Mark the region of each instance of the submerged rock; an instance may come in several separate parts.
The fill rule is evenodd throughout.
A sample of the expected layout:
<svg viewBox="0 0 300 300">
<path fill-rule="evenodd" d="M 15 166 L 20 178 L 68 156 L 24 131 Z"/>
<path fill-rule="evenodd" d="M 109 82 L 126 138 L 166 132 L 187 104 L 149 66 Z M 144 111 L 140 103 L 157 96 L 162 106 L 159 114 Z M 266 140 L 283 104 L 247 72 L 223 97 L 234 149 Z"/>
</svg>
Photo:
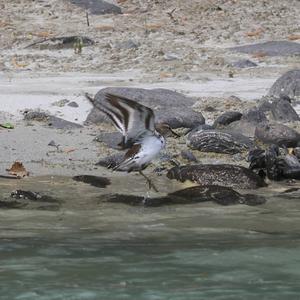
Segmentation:
<svg viewBox="0 0 300 300">
<path fill-rule="evenodd" d="M 198 186 L 185 189 L 170 193 L 163 197 L 147 198 L 141 196 L 129 195 L 115 194 L 107 195 L 105 201 L 113 203 L 121 203 L 133 206 L 158 207 L 162 206 L 171 205 L 178 205 L 195 204 L 203 202 L 207 202 L 211 201 L 220 205 L 224 205 L 224 206 L 237 204 L 256 205 L 262 204 L 266 202 L 265 198 L 260 196 L 248 194 L 243 195 L 228 187 L 210 185 L 206 186 Z"/>
<path fill-rule="evenodd" d="M 233 154 L 245 151 L 252 147 L 253 145 L 252 141 L 247 137 L 237 133 L 231 133 L 226 131 L 214 130 L 202 130 L 190 133 L 187 138 L 187 145 L 193 149 L 205 152 L 213 152 L 220 153 Z"/>
<path fill-rule="evenodd" d="M 275 82 L 270 89 L 268 95 L 277 97 L 286 96 L 287 96 L 293 99 L 297 97 L 300 97 L 300 69 L 295 69 L 297 70 L 292 70 L 285 73 L 275 81 Z"/>
<path fill-rule="evenodd" d="M 181 128 L 179 127 L 193 128 L 206 122 L 202 114 L 194 111 L 191 107 L 196 102 L 191 98 L 187 97 L 182 94 L 166 89 L 154 89 L 150 90 L 137 88 L 110 87 L 102 89 L 95 95 L 93 104 L 95 107 L 88 116 L 86 122 L 97 123 L 110 122 L 104 114 L 97 109 L 97 106 L 101 107 L 101 102 L 104 101 L 106 93 L 114 94 L 129 98 L 153 109 L 155 114 L 156 122 L 164 122 L 168 124 L 173 128 Z"/>
<path fill-rule="evenodd" d="M 111 184 L 111 182 L 108 178 L 104 177 L 89 175 L 76 175 L 78 176 L 74 176 L 72 179 L 79 182 L 83 182 L 91 185 L 92 186 L 98 187 L 101 188 L 105 188 L 106 186 Z"/>
<path fill-rule="evenodd" d="M 256 174 L 251 170 L 241 166 L 225 164 L 216 165 L 210 164 L 192 165 L 180 166 L 174 167 L 167 172 L 167 177 L 171 179 L 175 179 L 183 182 L 187 180 L 190 180 L 197 183 L 201 185 L 216 185 L 229 187 L 243 189 L 252 189 L 260 187 L 266 186 L 266 184 L 262 178 Z"/>
<path fill-rule="evenodd" d="M 300 44 L 295 42 L 285 41 L 271 41 L 267 42 L 240 46 L 230 48 L 230 50 L 236 51 L 241 53 L 256 54 L 261 54 L 267 56 L 280 56 L 299 55 L 300 53 Z"/>
<path fill-rule="evenodd" d="M 272 123 L 274 124 L 269 124 L 262 126 L 256 128 L 255 133 L 255 137 L 264 143 L 269 144 L 274 144 L 279 146 L 294 147 L 299 146 L 300 140 L 300 135 L 298 132 L 291 128 L 282 124 L 276 123 Z"/>
<path fill-rule="evenodd" d="M 39 194 L 41 193 L 35 192 L 22 190 L 18 189 L 20 190 L 13 191 L 11 194 L 11 198 L 17 199 L 21 199 L 33 201 L 46 202 L 55 203 L 59 203 L 60 201 L 50 196 L 44 195 Z"/>
</svg>

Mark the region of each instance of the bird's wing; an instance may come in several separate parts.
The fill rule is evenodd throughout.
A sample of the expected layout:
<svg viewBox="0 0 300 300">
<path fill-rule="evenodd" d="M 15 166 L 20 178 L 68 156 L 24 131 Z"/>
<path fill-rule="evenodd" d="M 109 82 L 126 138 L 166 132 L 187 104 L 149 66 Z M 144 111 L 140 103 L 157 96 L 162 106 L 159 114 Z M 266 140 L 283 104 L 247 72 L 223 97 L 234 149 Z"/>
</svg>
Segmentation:
<svg viewBox="0 0 300 300">
<path fill-rule="evenodd" d="M 105 101 L 99 103 L 95 103 L 96 107 L 106 114 L 112 121 L 117 129 L 121 132 L 124 137 L 124 146 L 129 140 L 134 141 L 137 136 L 146 130 L 153 132 L 155 130 L 154 123 L 154 114 L 152 109 L 140 104 L 135 101 L 121 96 L 110 94 L 105 94 Z"/>
</svg>

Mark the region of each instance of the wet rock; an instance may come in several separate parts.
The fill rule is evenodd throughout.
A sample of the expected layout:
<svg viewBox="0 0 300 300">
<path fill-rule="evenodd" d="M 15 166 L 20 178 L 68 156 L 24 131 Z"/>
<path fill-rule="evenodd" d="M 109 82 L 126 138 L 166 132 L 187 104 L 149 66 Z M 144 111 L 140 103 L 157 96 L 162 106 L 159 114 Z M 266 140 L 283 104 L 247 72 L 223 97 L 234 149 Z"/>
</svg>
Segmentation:
<svg viewBox="0 0 300 300">
<path fill-rule="evenodd" d="M 271 112 L 274 120 L 277 121 L 284 122 L 288 122 L 299 121 L 300 119 L 297 113 L 292 106 L 286 97 L 281 97 L 280 99 L 276 99 L 272 104 L 271 108 Z"/>
<path fill-rule="evenodd" d="M 52 50 L 67 49 L 74 48 L 74 44 L 78 43 L 79 42 L 81 43 L 83 47 L 90 46 L 94 45 L 94 41 L 91 39 L 87 37 L 83 36 L 67 36 L 65 37 L 57 37 L 46 39 L 40 40 L 29 45 L 25 47 L 28 48 L 37 48 L 41 50 L 47 50 L 45 49 Z"/>
<path fill-rule="evenodd" d="M 192 106 L 195 102 L 195 100 L 173 91 L 165 89 L 154 89 L 150 90 L 137 88 L 108 87 L 101 90 L 95 95 L 94 109 L 88 116 L 86 122 L 95 123 L 110 122 L 107 117 L 96 108 L 100 105 L 103 100 L 104 102 L 105 94 L 108 93 L 115 94 L 129 98 L 153 109 L 155 113 L 156 122 L 164 122 L 169 124 L 173 128 L 179 128 L 181 127 L 192 128 L 205 123 L 205 120 L 201 113 L 198 113 L 192 110 Z"/>
<path fill-rule="evenodd" d="M 253 138 L 255 136 L 255 132 L 257 125 L 257 124 L 243 120 L 239 120 L 231 123 L 226 127 L 226 130 L 229 130 L 236 133 L 241 134 L 249 138 Z"/>
<path fill-rule="evenodd" d="M 215 165 L 209 164 L 205 164 L 201 165 L 195 165 L 174 167 L 168 171 L 167 176 L 169 178 L 178 180 L 182 182 L 189 180 L 196 182 L 201 185 L 216 185 L 242 189 L 251 189 L 266 186 L 266 185 L 262 178 L 254 173 L 254 172 L 244 167 L 240 166 L 225 164 Z"/>
<path fill-rule="evenodd" d="M 80 106 L 76 103 L 78 102 L 73 101 L 67 104 L 68 106 L 76 108 Z"/>
<path fill-rule="evenodd" d="M 292 70 L 287 72 L 277 79 L 270 89 L 268 95 L 277 97 L 286 96 L 291 97 L 289 98 L 295 99 L 296 97 L 300 97 L 300 69 L 295 69 L 297 70 Z M 300 48 L 300 44 L 298 44 L 299 46 Z"/>
<path fill-rule="evenodd" d="M 295 156 L 300 160 L 300 145 L 299 147 L 295 147 L 293 150 Z"/>
<path fill-rule="evenodd" d="M 53 116 L 41 111 L 26 111 L 24 114 L 24 120 L 31 121 L 36 121 L 45 123 L 50 127 L 58 129 L 69 129 L 82 128 L 82 125 L 76 123 L 70 122 L 60 118 Z"/>
<path fill-rule="evenodd" d="M 274 124 L 269 124 L 262 126 L 256 128 L 255 133 L 255 137 L 264 143 L 269 144 L 274 144 L 279 146 L 294 147 L 299 146 L 300 140 L 300 134 L 296 131 L 295 130 L 284 125 L 283 124 L 273 123 Z"/>
<path fill-rule="evenodd" d="M 11 192 L 11 193 L 10 197 L 16 199 L 20 199 L 34 201 L 42 202 L 55 203 L 59 203 L 62 202 L 57 199 L 47 195 L 41 195 L 40 193 L 36 192 L 29 191 L 23 190 L 18 189 L 18 190 Z"/>
<path fill-rule="evenodd" d="M 243 195 L 239 193 L 228 187 L 208 185 L 209 186 L 198 186 L 185 189 L 174 192 L 162 197 L 150 198 L 146 198 L 141 196 L 129 195 L 115 194 L 107 195 L 105 201 L 113 203 L 122 203 L 128 205 L 134 206 L 155 207 L 175 205 L 181 205 L 194 204 L 211 201 L 223 206 L 239 204 L 256 205 L 265 203 L 266 201 L 264 197 L 249 194 Z"/>
<path fill-rule="evenodd" d="M 255 67 L 259 66 L 255 63 L 247 59 L 242 59 L 237 61 L 236 61 L 232 63 L 231 64 L 232 67 L 239 68 L 246 68 Z"/>
<path fill-rule="evenodd" d="M 182 150 L 181 152 L 181 156 L 182 158 L 187 160 L 191 162 L 198 162 L 197 158 L 194 155 L 191 151 L 186 150 Z"/>
<path fill-rule="evenodd" d="M 254 54 L 261 54 L 267 56 L 282 56 L 299 55 L 300 53 L 300 44 L 298 43 L 287 41 L 272 41 L 268 42 L 254 44 L 246 45 L 235 47 L 230 48 L 230 50 L 236 51 L 241 53 Z"/>
<path fill-rule="evenodd" d="M 74 176 L 72 179 L 79 182 L 83 182 L 91 185 L 92 186 L 98 187 L 101 188 L 105 188 L 106 186 L 111 184 L 111 182 L 108 178 L 104 177 L 89 175 L 76 175 L 78 176 Z"/>
<path fill-rule="evenodd" d="M 124 153 L 117 153 L 103 158 L 96 163 L 97 166 L 102 166 L 108 168 L 113 168 L 120 164 L 122 161 L 124 157 Z"/>
<path fill-rule="evenodd" d="M 108 132 L 102 132 L 94 139 L 95 141 L 104 143 L 109 147 L 115 149 L 120 149 L 120 144 L 122 143 L 123 139 L 122 133 L 116 132 L 106 133 Z"/>
<path fill-rule="evenodd" d="M 199 131 L 190 133 L 187 137 L 187 145 L 193 149 L 205 152 L 213 152 L 220 153 L 233 154 L 245 151 L 249 149 L 249 148 L 253 146 L 253 142 L 247 137 L 237 133 L 233 133 L 217 130 L 203 130 Z"/>
<path fill-rule="evenodd" d="M 88 11 L 92 14 L 98 15 L 109 14 L 122 14 L 122 11 L 120 7 L 114 4 L 101 0 L 70 0 L 71 3 L 81 7 Z"/>
<path fill-rule="evenodd" d="M 226 126 L 231 123 L 235 121 L 237 121 L 241 119 L 242 115 L 242 113 L 234 111 L 227 111 L 218 117 L 215 121 L 213 125 L 216 128 Z"/>
<path fill-rule="evenodd" d="M 18 209 L 23 208 L 27 205 L 26 203 L 22 203 L 19 201 L 8 201 L 0 200 L 0 209 Z"/>
</svg>

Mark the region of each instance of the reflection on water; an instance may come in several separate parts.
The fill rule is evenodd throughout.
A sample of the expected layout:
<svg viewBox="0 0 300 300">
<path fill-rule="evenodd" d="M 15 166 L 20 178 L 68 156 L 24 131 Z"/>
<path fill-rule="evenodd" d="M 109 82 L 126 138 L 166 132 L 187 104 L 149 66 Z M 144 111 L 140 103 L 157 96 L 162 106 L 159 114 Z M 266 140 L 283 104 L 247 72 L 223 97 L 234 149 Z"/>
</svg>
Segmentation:
<svg viewBox="0 0 300 300">
<path fill-rule="evenodd" d="M 110 240 L 91 238 L 93 233 L 74 234 L 72 237 L 29 239 L 2 239 L 0 257 L 0 284 L 2 299 L 137 299 L 259 299 L 299 299 L 300 287 L 300 261 L 299 257 L 300 243 L 299 236 L 278 236 L 255 234 L 250 235 L 222 234 L 183 236 L 168 241 L 151 239 L 135 240 Z"/>
<path fill-rule="evenodd" d="M 1 186 L 1 197 L 6 198 L 13 189 L 20 188 L 41 192 L 61 200 L 59 210 L 18 209 L 0 210 L 0 299 L 44 300 L 121 299 L 173 299 L 299 299 L 300 289 L 300 226 L 299 191 L 282 194 L 282 186 L 275 186 L 255 191 L 269 199 L 266 204 L 255 207 L 240 205 L 225 207 L 210 203 L 203 203 L 192 205 L 153 208 L 131 207 L 121 204 L 104 203 L 104 193 L 115 192 L 116 183 L 122 182 L 121 178 L 112 180 L 112 185 L 105 189 L 101 189 L 60 177 L 30 179 L 22 181 L 5 181 Z M 145 183 L 136 181 L 134 193 L 144 193 Z M 118 192 L 130 192 L 119 185 Z M 125 180 L 137 180 L 133 177 Z"/>
</svg>

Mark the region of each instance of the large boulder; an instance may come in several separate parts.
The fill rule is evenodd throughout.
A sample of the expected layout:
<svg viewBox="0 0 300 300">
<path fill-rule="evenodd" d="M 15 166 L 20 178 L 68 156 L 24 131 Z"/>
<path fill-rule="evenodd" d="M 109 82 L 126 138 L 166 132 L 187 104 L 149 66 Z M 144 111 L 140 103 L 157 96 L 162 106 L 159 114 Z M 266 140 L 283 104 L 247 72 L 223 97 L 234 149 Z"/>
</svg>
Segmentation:
<svg viewBox="0 0 300 300">
<path fill-rule="evenodd" d="M 156 122 L 164 122 L 169 124 L 173 128 L 178 128 L 183 127 L 188 128 L 192 128 L 205 123 L 205 119 L 201 113 L 193 111 L 192 106 L 196 101 L 191 98 L 187 97 L 182 94 L 166 89 L 154 89 L 150 90 L 138 88 L 116 87 L 109 87 L 101 90 L 95 95 L 94 108 L 88 116 L 86 122 L 91 123 L 95 123 L 110 122 L 104 114 L 96 108 L 101 106 L 102 101 L 104 101 L 106 93 L 116 94 L 136 101 L 153 109 L 155 113 Z"/>
</svg>

